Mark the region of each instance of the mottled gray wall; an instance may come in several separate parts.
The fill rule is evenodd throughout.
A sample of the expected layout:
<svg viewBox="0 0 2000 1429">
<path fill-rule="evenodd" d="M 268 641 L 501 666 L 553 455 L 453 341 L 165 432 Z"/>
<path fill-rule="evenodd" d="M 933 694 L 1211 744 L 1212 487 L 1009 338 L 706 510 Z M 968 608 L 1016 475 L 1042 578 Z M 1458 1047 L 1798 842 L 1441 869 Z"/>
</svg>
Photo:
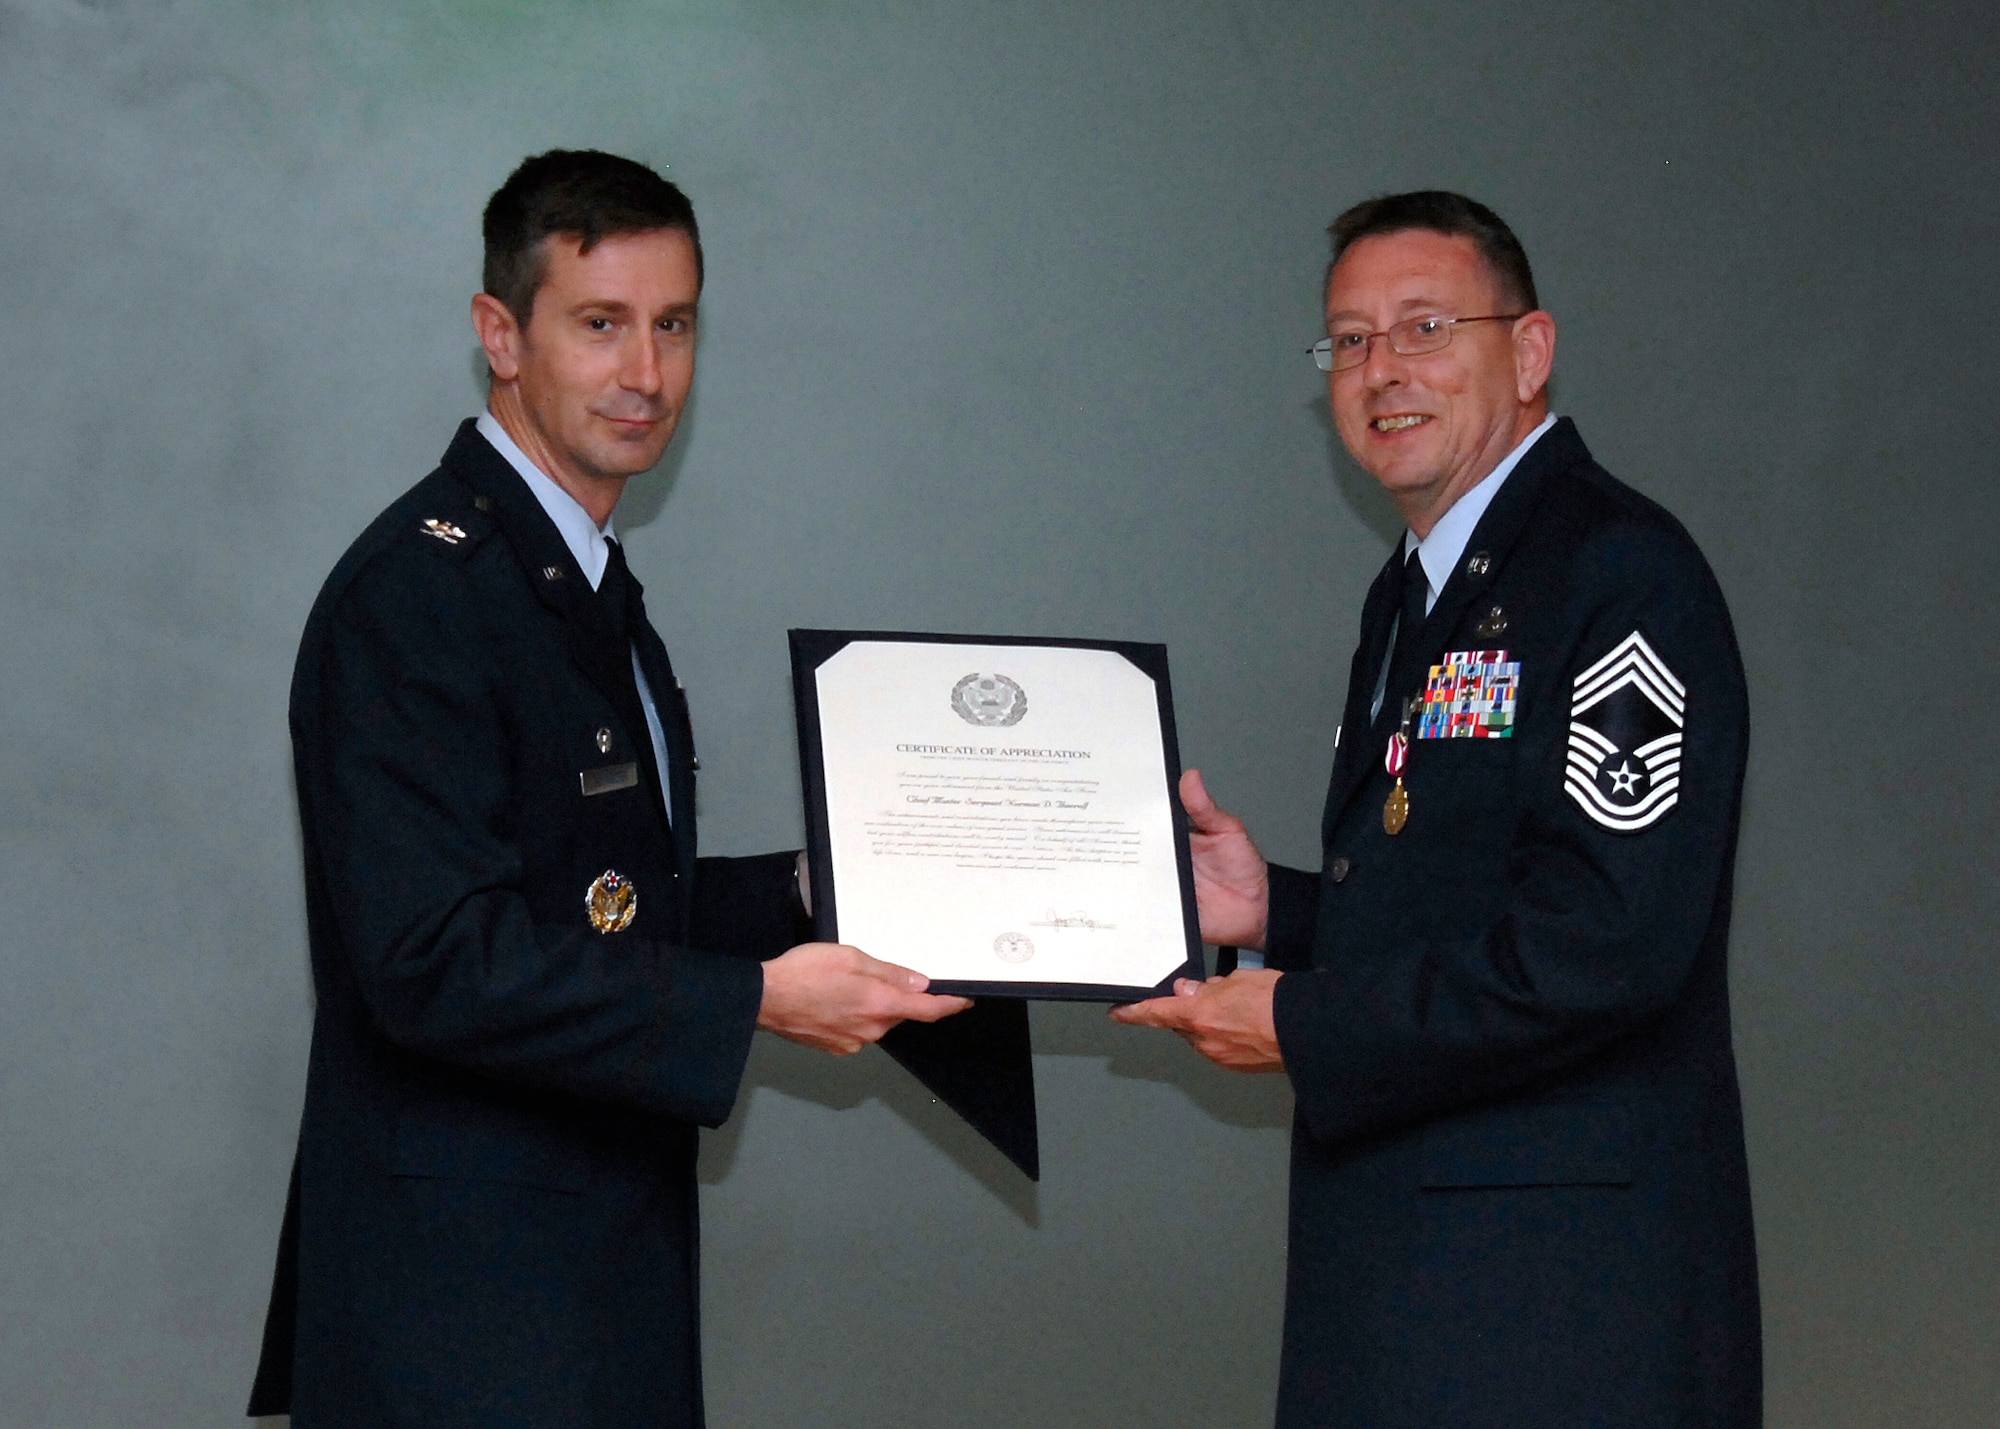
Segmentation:
<svg viewBox="0 0 2000 1429">
<path fill-rule="evenodd" d="M 557 144 L 609 146 L 666 165 L 698 203 L 712 259 L 696 403 L 675 453 L 626 510 L 634 563 L 691 690 L 706 768 L 703 838 L 718 852 L 789 845 L 800 830 L 783 630 L 790 624 L 951 628 L 1152 638 L 1171 645 L 1186 752 L 1280 857 L 1307 861 L 1359 600 L 1394 528 L 1387 507 L 1335 448 L 1308 360 L 1326 220 L 1367 192 L 1440 183 L 1483 195 L 1518 225 L 1561 325 L 1558 396 L 1605 462 L 1680 513 L 1707 549 L 1737 612 L 1757 717 L 1735 937 L 1736 1010 L 1762 1253 L 1773 1425 L 1988 1424 L 2000 1415 L 2000 1054 L 1995 902 L 1995 448 L 1996 34 L 1990 6 L 1351 3 L 722 4 L 0 0 L 0 1313 L 0 1424 L 223 1426 L 244 1401 L 301 1094 L 310 1011 L 283 707 L 294 641 L 323 572 L 372 512 L 425 471 L 479 397 L 467 314 L 480 202 L 522 154 Z M 717 1425 L 1251 1425 L 1268 1417 L 1276 1365 L 1287 1095 L 1076 1008 L 1037 1009 L 1046 1181 L 1030 1189 L 874 1053 L 843 1064 L 763 1045 L 743 1105 L 704 1154 L 709 1392 Z"/>
</svg>

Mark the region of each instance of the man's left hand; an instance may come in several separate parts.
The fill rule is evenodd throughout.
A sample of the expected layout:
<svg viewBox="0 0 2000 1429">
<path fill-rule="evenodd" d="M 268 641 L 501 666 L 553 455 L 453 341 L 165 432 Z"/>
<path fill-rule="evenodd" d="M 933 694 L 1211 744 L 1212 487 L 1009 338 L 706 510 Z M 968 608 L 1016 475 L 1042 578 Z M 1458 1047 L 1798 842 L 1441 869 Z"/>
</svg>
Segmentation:
<svg viewBox="0 0 2000 1429">
<path fill-rule="evenodd" d="M 1227 977 L 1201 982 L 1178 978 L 1172 996 L 1155 998 L 1112 1009 L 1112 1018 L 1125 1024 L 1158 1027 L 1177 1032 L 1204 1056 L 1225 1069 L 1248 1073 L 1284 1071 L 1273 1018 L 1273 990 L 1282 973 L 1260 969 L 1238 971 Z"/>
</svg>

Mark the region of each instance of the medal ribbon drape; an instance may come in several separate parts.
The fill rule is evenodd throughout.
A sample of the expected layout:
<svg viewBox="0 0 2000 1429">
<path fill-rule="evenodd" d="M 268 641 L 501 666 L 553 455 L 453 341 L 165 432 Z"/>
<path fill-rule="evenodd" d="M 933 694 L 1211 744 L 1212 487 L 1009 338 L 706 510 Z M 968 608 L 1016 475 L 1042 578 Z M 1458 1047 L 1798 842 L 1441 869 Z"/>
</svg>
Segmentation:
<svg viewBox="0 0 2000 1429">
<path fill-rule="evenodd" d="M 1409 756 L 1409 728 L 1414 708 L 1421 702 L 1421 693 L 1412 696 L 1404 692 L 1413 684 L 1412 672 L 1408 667 L 1415 658 L 1428 604 L 1428 579 L 1417 549 L 1409 552 L 1404 565 L 1399 616 L 1383 706 L 1399 710 L 1398 726 L 1390 736 L 1385 754 L 1385 768 L 1396 781 L 1382 811 L 1385 831 L 1393 837 L 1407 824 L 1410 806 L 1402 775 Z"/>
<path fill-rule="evenodd" d="M 1401 777 L 1408 760 L 1410 747 L 1409 728 L 1413 711 L 1418 701 L 1414 698 L 1404 701 L 1399 726 L 1390 737 L 1385 756 L 1385 768 L 1396 780 L 1384 807 L 1383 818 L 1385 831 L 1392 836 L 1399 833 L 1407 822 L 1410 807 L 1407 792 Z"/>
</svg>

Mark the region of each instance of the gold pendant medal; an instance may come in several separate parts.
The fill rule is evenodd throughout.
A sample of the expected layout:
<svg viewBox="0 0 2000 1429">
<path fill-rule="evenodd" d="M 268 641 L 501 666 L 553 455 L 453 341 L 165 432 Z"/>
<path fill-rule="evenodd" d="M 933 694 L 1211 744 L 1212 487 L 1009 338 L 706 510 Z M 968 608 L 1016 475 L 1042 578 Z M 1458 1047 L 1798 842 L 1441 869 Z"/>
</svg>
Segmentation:
<svg viewBox="0 0 2000 1429">
<path fill-rule="evenodd" d="M 1407 822 L 1409 810 L 1409 801 L 1404 786 L 1399 777 L 1384 807 L 1383 822 L 1385 830 L 1391 837 L 1401 832 Z"/>
<path fill-rule="evenodd" d="M 1399 834 L 1406 825 L 1409 814 L 1409 799 L 1402 777 L 1409 755 L 1409 727 L 1413 713 L 1420 703 L 1420 699 L 1405 700 L 1402 708 L 1400 725 L 1389 740 L 1385 756 L 1385 767 L 1396 781 L 1383 810 L 1384 831 L 1391 836 Z"/>
<path fill-rule="evenodd" d="M 1400 730 L 1390 738 L 1385 765 L 1396 781 L 1383 810 L 1383 823 L 1386 833 L 1392 836 L 1399 834 L 1407 822 L 1409 811 L 1409 799 L 1401 777 L 1408 755 L 1408 737 Z"/>
</svg>

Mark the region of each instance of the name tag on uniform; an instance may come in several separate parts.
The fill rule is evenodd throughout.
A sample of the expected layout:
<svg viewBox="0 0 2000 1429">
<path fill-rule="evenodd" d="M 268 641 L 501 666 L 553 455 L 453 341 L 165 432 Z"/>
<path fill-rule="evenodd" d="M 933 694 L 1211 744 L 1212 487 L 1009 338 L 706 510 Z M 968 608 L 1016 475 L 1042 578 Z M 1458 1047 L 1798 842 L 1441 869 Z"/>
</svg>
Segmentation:
<svg viewBox="0 0 2000 1429">
<path fill-rule="evenodd" d="M 579 775 L 582 794 L 587 797 L 634 787 L 639 781 L 637 765 L 634 761 L 584 770 Z"/>
<path fill-rule="evenodd" d="M 1519 662 L 1509 662 L 1505 650 L 1447 652 L 1442 663 L 1430 668 L 1415 736 L 1419 739 L 1468 738 L 1512 738 L 1521 668 Z"/>
</svg>

